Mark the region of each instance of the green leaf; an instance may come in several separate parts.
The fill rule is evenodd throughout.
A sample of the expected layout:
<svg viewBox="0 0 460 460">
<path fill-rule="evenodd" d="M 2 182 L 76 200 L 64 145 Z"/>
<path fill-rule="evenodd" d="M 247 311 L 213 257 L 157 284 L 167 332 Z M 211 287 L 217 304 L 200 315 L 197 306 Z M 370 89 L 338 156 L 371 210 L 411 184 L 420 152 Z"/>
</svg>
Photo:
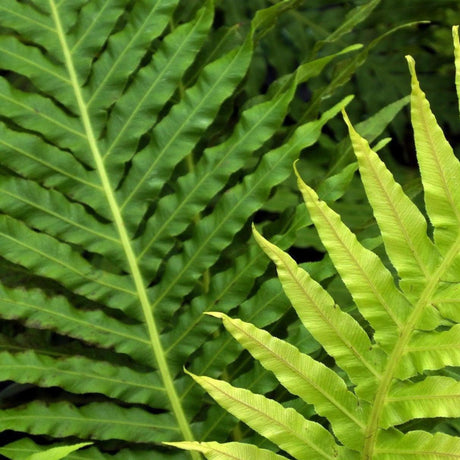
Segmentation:
<svg viewBox="0 0 460 460">
<path fill-rule="evenodd" d="M 280 14 L 298 6 L 298 1 L 286 0 L 257 11 L 247 27 L 233 26 L 231 35 L 213 46 L 214 37 L 224 37 L 229 29 L 214 17 L 214 1 L 181 3 L 177 0 L 106 0 L 59 2 L 55 0 L 22 2 L 7 0 L 0 5 L 0 201 L 0 269 L 3 285 L 0 289 L 1 343 L 0 364 L 11 384 L 2 396 L 8 401 L 1 412 L 2 428 L 34 437 L 39 447 L 68 436 L 94 440 L 94 447 L 69 456 L 76 458 L 146 458 L 148 450 L 156 458 L 189 458 L 188 454 L 159 445 L 163 440 L 193 440 L 215 422 L 206 412 L 200 388 L 180 372 L 191 355 L 212 356 L 207 365 L 220 375 L 219 365 L 236 359 L 241 350 L 219 338 L 217 323 L 201 314 L 219 304 L 226 313 L 244 302 L 268 265 L 253 241 L 248 245 L 247 224 L 271 194 L 291 174 L 291 166 L 303 149 L 316 143 L 325 124 L 351 100 L 347 97 L 314 121 L 301 124 L 288 133 L 282 127 L 299 85 L 320 73 L 331 60 L 358 47 L 352 46 L 304 65 L 260 96 L 250 99 L 244 85 L 258 39 L 276 25 Z M 257 316 L 263 324 L 279 320 L 289 307 L 285 299 L 273 315 L 258 309 Z M 284 225 L 286 246 L 294 239 L 295 231 Z M 231 432 L 236 422 L 228 418 L 218 428 Z M 30 403 L 21 392 L 31 385 L 34 389 Z"/>
<path fill-rule="evenodd" d="M 293 409 L 284 407 L 275 401 L 253 393 L 247 390 L 234 387 L 225 382 L 205 377 L 201 377 L 190 374 L 196 382 L 202 386 L 220 405 L 239 418 L 248 425 L 295 458 L 301 460 L 312 459 L 312 455 L 318 458 L 330 459 L 337 458 L 339 454 L 345 458 L 345 452 L 335 442 L 330 433 L 317 423 L 308 421 Z"/>
<path fill-rule="evenodd" d="M 69 436 L 79 436 L 91 439 L 111 439 L 115 436 L 119 439 L 135 442 L 159 442 L 177 437 L 178 429 L 174 419 L 170 414 L 151 414 L 144 410 L 137 408 L 124 409 L 112 403 L 91 403 L 78 408 L 66 402 L 61 402 L 46 404 L 36 401 L 27 405 L 3 411 L 0 426 L 3 431 L 13 425 L 16 430 L 27 431 L 32 434 L 44 434 L 51 432 L 58 438 Z"/>
<path fill-rule="evenodd" d="M 323 202 L 319 200 L 317 194 L 298 177 L 298 183 L 312 219 L 319 232 L 320 237 L 330 256 L 337 270 L 363 315 L 369 322 L 376 332 L 376 339 L 384 345 L 392 342 L 410 311 L 410 304 L 407 300 L 395 286 L 392 275 L 384 266 L 380 259 L 371 251 L 364 248 L 358 241 L 355 236 L 343 223 L 338 215 Z M 393 328 L 386 327 L 389 323 L 393 324 Z"/>
<path fill-rule="evenodd" d="M 108 169 L 113 172 L 115 180 L 120 180 L 124 167 L 124 163 L 132 157 L 136 151 L 139 138 L 154 126 L 163 107 L 173 94 L 187 69 L 193 62 L 209 31 L 213 17 L 212 1 L 207 1 L 194 20 L 180 26 L 168 35 L 156 52 L 152 65 L 144 67 L 139 71 L 129 89 L 121 96 L 107 120 L 107 134 L 105 138 L 104 159 Z M 206 97 L 213 98 L 213 92 Z"/>
<path fill-rule="evenodd" d="M 356 449 L 362 442 L 362 431 L 368 408 L 365 404 L 359 407 L 355 396 L 347 389 L 344 381 L 336 374 L 321 363 L 302 353 L 293 346 L 250 324 L 237 319 L 232 319 L 221 313 L 214 313 L 212 315 L 223 319 L 223 324 L 239 343 L 252 354 L 255 359 L 259 360 L 264 367 L 274 373 L 279 381 L 292 393 L 297 395 L 314 406 L 318 414 L 326 417 L 330 420 L 337 438 L 347 446 Z"/>
<path fill-rule="evenodd" d="M 444 137 L 418 84 L 412 58 L 408 58 L 412 77 L 411 99 L 418 159 L 421 168 L 427 215 L 434 227 L 433 239 L 424 215 L 405 193 L 380 159 L 353 127 L 345 115 L 366 194 L 375 214 L 381 236 L 369 238 L 362 243 L 315 191 L 301 180 L 297 171 L 298 182 L 311 219 L 315 225 L 320 238 L 354 303 L 340 308 L 332 296 L 306 271 L 299 267 L 289 255 L 254 231 L 255 240 L 276 265 L 281 284 L 303 324 L 333 360 L 323 354 L 304 355 L 297 347 L 250 323 L 216 312 L 210 314 L 223 320 L 225 328 L 266 370 L 271 371 L 289 394 L 298 396 L 300 400 L 290 400 L 286 392 L 281 397 L 290 407 L 302 407 L 305 413 L 318 415 L 327 420 L 323 424 L 348 451 L 345 456 L 370 459 L 424 458 L 428 459 L 459 458 L 460 444 L 455 420 L 459 418 L 459 368 L 458 312 L 460 288 L 459 269 L 460 238 L 455 220 L 460 200 L 454 185 L 460 181 L 460 164 Z M 287 411 L 266 397 L 210 378 L 193 376 L 222 406 L 265 438 L 287 451 L 281 443 L 292 438 L 291 424 L 286 423 Z M 234 380 L 270 393 L 276 385 L 268 379 L 262 386 L 253 381 L 263 377 L 264 373 L 253 371 Z M 385 243 L 386 255 L 377 249 L 380 241 Z M 304 452 L 288 451 L 295 458 L 301 458 Z M 241 312 L 252 319 L 253 312 L 242 308 Z M 198 448 L 196 444 L 185 444 L 186 449 Z M 308 216 L 299 220 L 309 225 Z M 305 424 L 307 420 L 299 420 L 295 426 Z M 319 280 L 332 274 L 326 271 Z M 279 326 L 272 331 L 285 331 Z M 262 287 L 268 291 L 269 281 Z M 443 434 L 447 428 L 453 435 Z M 279 300 L 276 292 L 273 304 Z M 436 199 L 442 204 L 436 208 Z M 215 429 L 215 424 L 205 434 Z"/>
<path fill-rule="evenodd" d="M 255 446 L 247 444 L 232 442 L 231 443 L 203 442 L 177 442 L 173 443 L 165 443 L 165 444 L 188 450 L 199 452 L 205 455 L 210 460 L 222 460 L 226 459 L 245 460 L 251 458 L 256 458 L 262 460 L 281 460 L 287 458 L 264 449 L 261 449 Z"/>
<path fill-rule="evenodd" d="M 414 383 L 410 382 L 398 382 L 393 385 L 386 399 L 384 414 L 382 418 L 382 426 L 387 427 L 399 425 L 409 420 L 417 418 L 452 417 L 459 417 L 460 411 L 458 402 L 460 391 L 460 382 L 448 377 L 436 376 L 428 376 L 422 381 Z"/>
<path fill-rule="evenodd" d="M 126 353 L 142 364 L 152 364 L 152 360 L 146 349 L 149 343 L 145 329 L 135 324 L 124 324 L 102 311 L 98 310 L 82 310 L 71 305 L 66 298 L 57 296 L 49 298 L 38 290 L 9 289 L 5 287 L 0 287 L 0 312 L 3 318 L 9 320 L 20 320 L 28 327 L 55 331 L 73 338 L 79 339 L 86 343 L 99 346 L 104 349 L 112 348 L 121 353 Z"/>
<path fill-rule="evenodd" d="M 394 433 L 383 434 L 379 440 L 375 458 L 379 460 L 406 459 L 420 458 L 425 460 L 436 460 L 440 458 L 453 459 L 459 458 L 460 439 L 443 433 L 439 433 L 431 434 L 424 431 L 413 431 L 406 434 L 400 434 L 395 438 Z"/>
<path fill-rule="evenodd" d="M 301 269 L 290 256 L 266 240 L 254 229 L 254 237 L 263 250 L 276 264 L 279 278 L 285 292 L 303 324 L 315 338 L 335 360 L 338 365 L 349 374 L 351 380 L 358 385 L 374 386 L 380 378 L 380 370 L 384 357 L 372 348 L 369 338 L 359 323 L 348 314 L 340 310 L 331 296 L 317 283 L 310 276 L 306 271 Z"/>
<path fill-rule="evenodd" d="M 372 151 L 367 142 L 353 128 L 346 114 L 344 113 L 345 120 L 348 126 L 355 154 L 358 160 L 360 173 L 363 183 L 368 191 L 367 195 L 371 205 L 382 235 L 386 251 L 401 280 L 400 286 L 408 295 L 419 293 L 435 266 L 439 261 L 439 254 L 427 234 L 427 224 L 425 219 L 414 203 L 408 198 L 376 153 Z"/>
<path fill-rule="evenodd" d="M 91 444 L 92 443 L 80 443 L 73 445 L 69 446 L 65 446 L 55 447 L 42 452 L 37 453 L 33 454 L 26 459 L 28 460 L 59 460 L 67 457 L 71 453 L 82 448 Z"/>
<path fill-rule="evenodd" d="M 163 409 L 167 407 L 167 397 L 160 378 L 157 373 L 149 375 L 148 381 L 146 374 L 141 372 L 136 372 L 126 367 L 118 366 L 104 362 L 100 362 L 83 357 L 52 358 L 29 351 L 22 353 L 16 353 L 0 352 L 0 368 L 5 379 L 23 383 L 34 383 L 42 387 L 59 387 L 76 394 L 81 394 L 95 392 L 103 394 L 114 399 L 120 399 L 133 404 L 148 404 L 158 409 Z"/>
<path fill-rule="evenodd" d="M 444 254 L 457 239 L 460 222 L 460 192 L 457 181 L 460 173 L 460 166 L 451 147 L 447 141 L 432 112 L 429 103 L 420 87 L 415 71 L 415 62 L 412 57 L 407 57 L 412 78 L 411 113 L 415 141 L 423 184 L 425 192 L 425 204 L 430 220 L 434 227 L 434 240 Z"/>
<path fill-rule="evenodd" d="M 323 40 L 319 41 L 316 46 L 317 49 L 323 46 L 325 43 L 332 42 L 339 40 L 342 36 L 352 31 L 355 27 L 358 24 L 365 20 L 379 4 L 381 0 L 371 0 L 368 2 L 363 4 L 356 7 L 349 12 L 343 23 Z"/>
</svg>

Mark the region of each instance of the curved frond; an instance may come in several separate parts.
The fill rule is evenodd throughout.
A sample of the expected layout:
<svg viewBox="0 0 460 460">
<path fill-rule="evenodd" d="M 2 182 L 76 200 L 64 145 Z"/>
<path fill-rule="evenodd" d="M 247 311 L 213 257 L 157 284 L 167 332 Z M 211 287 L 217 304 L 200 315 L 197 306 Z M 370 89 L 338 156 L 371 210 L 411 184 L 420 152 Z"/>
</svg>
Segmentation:
<svg viewBox="0 0 460 460">
<path fill-rule="evenodd" d="M 357 399 L 347 388 L 345 383 L 339 376 L 329 369 L 325 365 L 302 353 L 295 347 L 270 335 L 269 333 L 241 320 L 232 319 L 222 313 L 213 313 L 214 316 L 221 317 L 226 328 L 264 367 L 273 372 L 279 381 L 292 393 L 313 404 L 318 414 L 327 417 L 333 425 L 335 436 L 348 447 L 358 448 L 368 408 L 365 404 L 359 405 Z"/>
<path fill-rule="evenodd" d="M 225 382 L 205 377 L 191 375 L 194 379 L 198 383 L 221 405 L 230 412 L 239 417 L 248 425 L 281 448 L 285 452 L 300 460 L 308 460 L 314 456 L 319 459 L 354 458 L 353 453 L 336 444 L 335 440 L 328 431 L 318 424 L 307 420 L 292 408 L 285 408 L 275 401 L 253 393 L 247 390 L 234 387 Z"/>
<path fill-rule="evenodd" d="M 325 201 L 296 174 L 307 209 L 322 242 L 355 304 L 345 312 L 321 284 L 322 279 L 298 266 L 288 254 L 267 240 L 254 229 L 254 238 L 276 265 L 280 282 L 302 323 L 333 360 L 329 367 L 319 360 L 304 354 L 291 344 L 252 324 L 217 312 L 210 314 L 222 319 L 224 326 L 239 343 L 290 392 L 314 408 L 314 415 L 324 417 L 323 424 L 349 452 L 344 457 L 371 460 L 460 458 L 460 436 L 454 435 L 460 415 L 459 340 L 460 256 L 459 193 L 460 163 L 438 125 L 417 79 L 414 60 L 408 57 L 412 81 L 411 108 L 416 147 L 428 219 L 410 199 L 366 140 L 360 136 L 344 112 L 364 188 L 381 234 L 372 244 L 360 241 Z M 192 376 L 221 406 L 278 446 L 279 451 L 300 460 L 311 447 L 308 440 L 296 439 L 303 451 L 288 450 L 282 443 L 293 435 L 291 425 L 285 422 L 289 410 L 262 396 L 207 377 Z M 388 260 L 372 249 L 383 241 Z M 458 29 L 454 28 L 454 42 L 458 62 Z M 448 435 L 439 420 L 448 421 L 452 429 Z M 198 444 L 191 443 L 181 446 L 190 449 L 201 449 Z M 326 458 L 323 453 L 316 453 L 314 458 Z M 308 421 L 297 421 L 297 427 Z"/>
</svg>

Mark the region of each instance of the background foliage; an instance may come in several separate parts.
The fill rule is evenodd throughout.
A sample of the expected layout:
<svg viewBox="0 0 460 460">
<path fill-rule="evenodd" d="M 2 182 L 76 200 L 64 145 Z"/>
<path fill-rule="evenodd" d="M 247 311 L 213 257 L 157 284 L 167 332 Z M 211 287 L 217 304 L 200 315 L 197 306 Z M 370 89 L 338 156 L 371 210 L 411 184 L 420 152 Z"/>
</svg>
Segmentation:
<svg viewBox="0 0 460 460">
<path fill-rule="evenodd" d="M 256 12 L 277 3 L 265 0 L 250 1 L 215 1 L 216 13 L 210 30 L 206 33 L 169 99 L 156 109 L 160 120 L 168 115 L 170 108 L 184 100 L 186 92 L 201 80 L 205 66 L 244 45 L 249 33 L 254 33 L 254 51 L 239 81 L 234 80 L 221 106 L 217 101 L 206 126 L 202 126 L 190 152 L 170 166 L 170 177 L 159 185 L 158 195 L 168 212 L 185 197 L 189 178 L 205 163 L 205 150 L 225 143 L 246 110 L 274 99 L 272 95 L 282 87 L 286 107 L 295 88 L 286 118 L 279 111 L 279 126 L 270 125 L 269 134 L 253 151 L 242 154 L 238 164 L 228 169 L 214 193 L 197 193 L 189 214 L 178 219 L 163 236 L 157 250 L 157 266 L 143 266 L 155 295 L 167 288 L 172 294 L 163 305 L 162 336 L 164 347 L 172 349 L 169 359 L 179 393 L 185 393 L 195 437 L 205 440 L 253 440 L 253 433 L 210 402 L 180 369 L 186 364 L 194 373 L 226 378 L 238 385 L 269 395 L 310 415 L 312 410 L 279 388 L 275 380 L 256 365 L 210 320 L 199 316 L 206 309 L 219 309 L 269 329 L 319 359 L 327 360 L 320 347 L 298 324 L 269 265 L 250 237 L 250 223 L 255 220 L 266 236 L 282 235 L 276 242 L 317 275 L 341 304 L 351 308 L 352 302 L 327 259 L 323 259 L 323 249 L 302 207 L 288 160 L 281 174 L 275 175 L 253 203 L 245 207 L 234 224 L 204 246 L 204 232 L 221 219 L 225 199 L 260 171 L 259 165 L 267 153 L 286 143 L 297 127 L 312 120 L 349 94 L 357 95 L 349 110 L 351 118 L 364 122 L 356 128 L 375 144 L 390 121 L 383 137 L 392 136 L 394 140 L 380 152 L 410 196 L 416 198 L 420 190 L 413 159 L 401 153 L 411 151 L 411 133 L 404 98 L 409 91 L 403 56 L 410 53 L 417 59 L 419 78 L 427 92 L 438 95 L 432 104 L 449 139 L 455 141 L 459 136 L 452 74 L 450 28 L 459 12 L 458 1 L 402 1 L 289 1 L 285 11 L 251 29 Z M 349 226 L 363 238 L 376 235 L 371 215 L 358 181 L 353 179 L 354 165 L 342 122 L 330 121 L 316 145 L 300 152 L 300 175 L 331 201 Z M 89 346 L 71 334 L 58 333 L 39 319 L 13 318 L 4 312 L 0 335 L 2 349 L 11 354 L 33 351 L 48 357 L 84 356 L 145 371 L 126 356 Z M 72 386 L 45 384 L 41 378 L 22 379 L 14 375 L 4 382 L 0 399 L 6 411 L 37 400 L 49 403 L 69 402 L 78 409 L 92 402 L 108 402 L 98 391 L 72 391 Z M 61 282 L 5 257 L 0 268 L 5 286 L 29 290 L 38 287 L 47 296 L 63 295 L 75 306 L 81 307 L 82 299 L 66 289 Z M 205 2 L 198 0 L 180 2 L 165 29 L 139 53 L 139 58 L 119 83 L 119 96 L 124 95 L 164 42 L 181 24 L 189 24 Z M 118 451 L 117 458 L 142 458 L 155 448 L 158 455 L 186 458 L 186 454 L 163 448 L 156 441 L 111 438 L 77 454 L 94 458 Z M 16 437 L 20 442 L 2 453 L 19 459 L 52 443 L 53 429 L 37 432 L 20 427 L 16 422 L 3 421 L 4 444 Z M 10 88 L 27 93 L 47 93 L 27 71 L 4 60 L 1 76 Z M 291 82 L 281 77 L 294 73 L 299 65 L 336 53 L 357 42 L 364 48 L 339 56 L 312 78 Z M 29 46 L 31 38 L 5 14 L 0 15 L 2 57 L 8 55 L 14 40 Z M 109 36 L 129 25 L 132 2 L 113 2 L 118 15 Z M 9 188 L 11 174 L 26 176 L 24 163 L 16 167 L 5 159 L 12 154 L 3 144 L 3 190 Z M 185 265 L 189 255 L 198 253 L 184 279 L 175 285 L 163 274 L 173 273 L 175 260 Z M 21 133 L 31 129 L 5 108 L 0 117 L 5 126 Z M 120 396 L 108 395 L 120 405 L 160 413 L 164 408 L 131 402 Z M 104 271 L 107 263 L 88 247 L 78 250 L 85 259 Z M 131 142 L 138 153 L 150 141 L 148 123 Z M 107 36 L 86 50 L 95 63 L 105 50 Z M 3 13 L 14 4 L 40 10 L 40 1 L 8 2 L 1 4 Z M 153 201 L 137 231 L 141 234 L 158 205 Z M 88 438 L 77 432 L 56 436 L 71 442 Z M 191 324 L 195 327 L 177 347 L 181 332 Z M 24 211 L 11 210 L 4 204 L 1 211 L 24 218 Z M 90 18 L 94 11 L 82 0 L 79 4 Z M 405 24 L 429 20 L 431 24 Z M 378 119 L 369 116 L 383 110 Z M 112 102 L 104 107 L 110 115 Z M 379 244 L 370 238 L 369 245 Z"/>
</svg>

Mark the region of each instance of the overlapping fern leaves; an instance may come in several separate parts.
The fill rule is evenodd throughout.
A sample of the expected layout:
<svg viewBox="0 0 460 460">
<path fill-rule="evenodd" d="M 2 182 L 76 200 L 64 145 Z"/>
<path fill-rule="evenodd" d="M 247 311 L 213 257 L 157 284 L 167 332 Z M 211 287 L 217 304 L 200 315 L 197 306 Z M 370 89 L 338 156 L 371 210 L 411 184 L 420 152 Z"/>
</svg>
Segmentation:
<svg viewBox="0 0 460 460">
<path fill-rule="evenodd" d="M 265 97 L 253 103 L 233 121 L 235 127 L 208 139 L 207 134 L 223 105 L 232 97 L 246 74 L 252 55 L 255 33 L 272 24 L 281 12 L 297 3 L 287 0 L 258 12 L 243 43 L 200 67 L 196 60 L 213 23 L 213 1 L 205 1 L 192 19 L 175 26 L 174 12 L 179 0 L 127 0 L 27 1 L 3 0 L 0 5 L 0 50 L 2 74 L 0 80 L 0 248 L 4 284 L 0 289 L 0 317 L 4 320 L 1 338 L 0 367 L 3 380 L 32 385 L 35 392 L 27 394 L 28 387 L 8 387 L 10 393 L 17 391 L 25 404 L 9 406 L 6 398 L 0 415 L 0 428 L 22 434 L 97 441 L 97 446 L 78 452 L 78 458 L 107 459 L 106 451 L 120 451 L 114 458 L 182 458 L 190 455 L 161 445 L 164 440 L 194 439 L 194 419 L 202 406 L 200 392 L 181 371 L 189 356 L 203 346 L 203 369 L 211 366 L 205 357 L 225 357 L 226 347 L 208 340 L 217 324 L 201 314 L 224 297 L 220 310 L 229 311 L 243 300 L 266 263 L 255 257 L 255 249 L 240 251 L 229 266 L 218 266 L 209 286 L 210 271 L 218 264 L 221 255 L 275 187 L 286 178 L 300 151 L 316 141 L 323 125 L 346 104 L 344 100 L 315 121 L 299 126 L 280 147 L 266 148 L 262 159 L 251 156 L 275 136 L 298 84 L 319 73 L 335 56 L 327 56 L 301 66 L 296 73 L 274 84 Z M 19 460 L 42 448 L 27 438 L 2 448 L 1 453 Z M 193 74 L 184 85 L 183 78 L 193 65 Z M 232 425 L 220 424 L 228 431 Z"/>
<path fill-rule="evenodd" d="M 460 165 L 437 122 L 417 79 L 414 60 L 407 57 L 412 78 L 411 112 L 429 227 L 425 216 L 407 196 L 384 164 L 352 126 L 344 112 L 365 189 L 381 233 L 386 253 L 397 275 L 392 273 L 375 253 L 365 248 L 332 210 L 298 177 L 299 186 L 320 237 L 345 285 L 348 289 L 361 316 L 354 317 L 340 309 L 328 292 L 287 254 L 254 231 L 255 239 L 276 265 L 281 283 L 304 325 L 334 360 L 337 368 L 331 369 L 286 342 L 251 324 L 220 313 L 214 313 L 242 346 L 267 369 L 271 371 L 288 391 L 314 406 L 316 412 L 326 423 L 309 420 L 294 410 L 266 397 L 212 378 L 193 375 L 194 379 L 208 391 L 218 403 L 277 446 L 278 453 L 242 443 L 176 443 L 179 447 L 201 452 L 209 459 L 283 459 L 285 453 L 296 459 L 431 459 L 460 459 L 460 437 L 421 425 L 417 420 L 459 418 L 460 379 L 454 369 L 459 366 L 460 238 Z M 457 81 L 460 70 L 458 28 L 454 28 Z"/>
</svg>

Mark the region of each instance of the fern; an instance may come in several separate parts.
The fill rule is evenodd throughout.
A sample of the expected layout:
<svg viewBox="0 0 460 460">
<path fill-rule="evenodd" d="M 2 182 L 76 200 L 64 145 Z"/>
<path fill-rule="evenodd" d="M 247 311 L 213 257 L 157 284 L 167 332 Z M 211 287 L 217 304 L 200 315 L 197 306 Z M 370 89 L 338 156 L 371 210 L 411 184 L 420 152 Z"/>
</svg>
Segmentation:
<svg viewBox="0 0 460 460">
<path fill-rule="evenodd" d="M 334 360 L 337 367 L 331 368 L 301 352 L 294 346 L 247 322 L 217 312 L 211 315 L 221 318 L 226 328 L 241 345 L 268 370 L 272 372 L 287 390 L 313 406 L 326 423 L 310 420 L 294 410 L 266 397 L 209 377 L 191 375 L 219 404 L 277 446 L 279 453 L 242 443 L 170 443 L 184 449 L 200 452 L 211 459 L 283 459 L 285 453 L 296 459 L 424 459 L 459 458 L 460 437 L 445 433 L 440 426 L 424 430 L 418 420 L 460 417 L 458 373 L 447 368 L 459 366 L 459 307 L 460 191 L 460 165 L 437 122 L 417 79 L 414 60 L 407 56 L 412 79 L 411 112 L 425 201 L 425 209 L 431 225 L 429 235 L 427 222 L 421 211 L 408 197 L 376 154 L 355 130 L 344 112 L 363 184 L 380 230 L 386 252 L 396 274 L 392 273 L 375 253 L 363 246 L 341 220 L 297 174 L 299 186 L 311 217 L 334 265 L 353 298 L 359 314 L 354 316 L 340 309 L 331 295 L 287 254 L 264 238 L 254 229 L 255 239 L 276 265 L 280 282 L 303 324 Z M 453 28 L 457 75 L 460 71 L 458 27 Z"/>
<path fill-rule="evenodd" d="M 0 80 L 0 246 L 3 285 L 0 289 L 0 315 L 3 320 L 0 359 L 3 380 L 15 382 L 8 390 L 18 397 L 3 400 L 0 427 L 28 437 L 3 447 L 0 452 L 18 460 L 46 450 L 42 443 L 67 438 L 65 445 L 77 445 L 78 439 L 94 441 L 94 446 L 69 456 L 97 459 L 183 458 L 188 455 L 160 444 L 165 441 L 195 439 L 204 417 L 201 390 L 180 372 L 193 353 L 228 359 L 219 341 L 210 340 L 218 325 L 201 314 L 222 299 L 219 308 L 226 313 L 242 301 L 266 266 L 253 245 L 245 252 L 245 241 L 234 244 L 235 237 L 285 177 L 302 149 L 316 142 L 325 123 L 339 112 L 351 98 L 341 101 L 313 122 L 301 124 L 280 144 L 276 138 L 297 86 L 317 74 L 338 55 L 356 50 L 356 46 L 302 65 L 294 73 L 275 82 L 264 97 L 252 101 L 222 129 L 252 59 L 255 39 L 274 24 L 278 15 L 299 2 L 286 0 L 256 13 L 248 31 L 234 47 L 203 58 L 200 52 L 210 35 L 214 10 L 213 1 L 202 2 L 193 16 L 176 24 L 178 0 L 2 1 L 0 6 L 0 46 L 2 73 Z M 236 249 L 237 258 L 228 267 L 222 252 Z M 233 428 L 233 420 L 222 424 L 227 432 Z M 286 229 L 286 245 L 293 239 Z M 54 452 L 66 452 L 58 443 Z"/>
</svg>

